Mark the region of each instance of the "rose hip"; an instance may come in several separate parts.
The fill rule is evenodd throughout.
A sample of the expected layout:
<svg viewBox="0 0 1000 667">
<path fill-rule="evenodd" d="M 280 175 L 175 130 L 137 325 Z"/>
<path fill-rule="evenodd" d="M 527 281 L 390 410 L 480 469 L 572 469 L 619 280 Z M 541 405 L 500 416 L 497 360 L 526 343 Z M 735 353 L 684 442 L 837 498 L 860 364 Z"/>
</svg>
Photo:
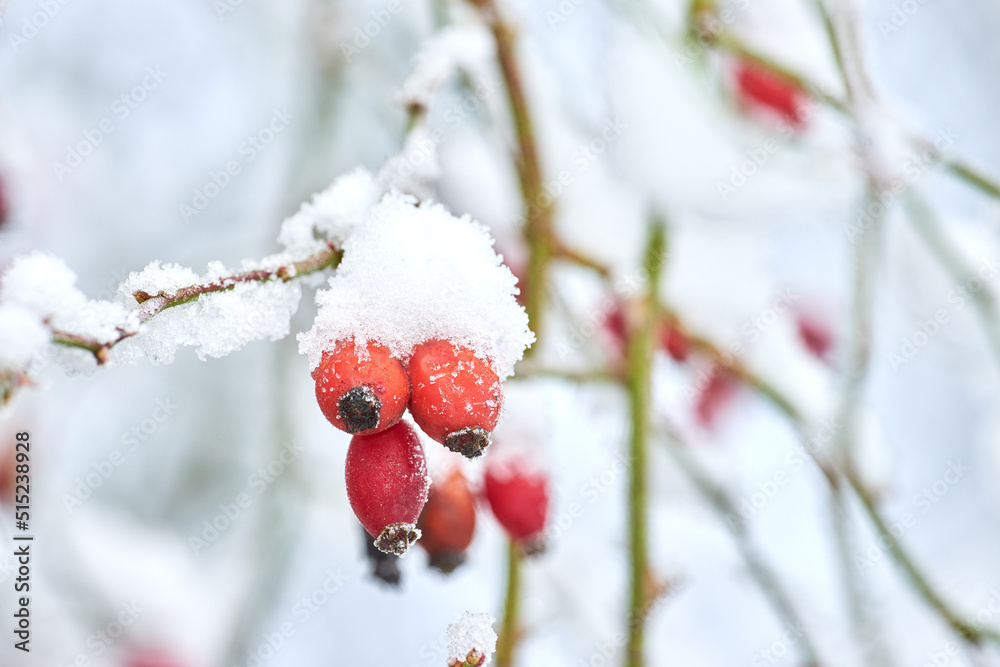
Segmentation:
<svg viewBox="0 0 1000 667">
<path fill-rule="evenodd" d="M 455 452 L 472 459 L 481 455 L 490 442 L 490 434 L 497 424 L 503 401 L 501 382 L 489 363 L 475 356 L 473 351 L 444 340 L 435 339 L 423 343 L 415 349 L 409 363 L 409 375 L 411 387 L 409 407 L 415 421 L 426 434 Z"/>
<path fill-rule="evenodd" d="M 453 468 L 432 484 L 427 502 L 417 524 L 422 533 L 419 544 L 430 556 L 429 564 L 445 573 L 450 573 L 465 561 L 465 552 L 473 539 L 476 523 L 475 500 L 465 477 L 458 468 Z"/>
<path fill-rule="evenodd" d="M 410 545 L 419 538 L 420 534 L 415 525 L 426 501 L 430 484 L 423 450 L 415 431 L 407 422 L 400 422 L 384 431 L 371 435 L 354 435 L 347 452 L 345 471 L 347 493 L 351 506 L 362 525 L 375 538 L 375 546 L 385 553 L 405 554 Z"/>
<path fill-rule="evenodd" d="M 391 356 L 387 348 L 374 342 L 369 342 L 363 353 L 352 339 L 338 342 L 333 350 L 324 354 L 320 364 L 313 372 L 316 385 L 316 397 L 322 412 L 335 427 L 348 433 L 366 435 L 385 430 L 399 421 L 409 400 L 409 383 L 401 362 Z"/>
</svg>

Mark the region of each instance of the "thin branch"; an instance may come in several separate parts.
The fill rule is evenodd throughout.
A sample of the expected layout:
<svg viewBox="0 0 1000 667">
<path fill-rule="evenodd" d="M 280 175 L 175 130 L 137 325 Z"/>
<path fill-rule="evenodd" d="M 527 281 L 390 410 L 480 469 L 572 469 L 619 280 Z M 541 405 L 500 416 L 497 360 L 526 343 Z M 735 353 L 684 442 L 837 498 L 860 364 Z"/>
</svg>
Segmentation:
<svg viewBox="0 0 1000 667">
<path fill-rule="evenodd" d="M 948 606 L 930 584 L 927 576 L 923 574 L 903 545 L 890 534 L 885 537 L 891 545 L 890 553 L 912 581 L 919 581 L 916 590 L 929 606 L 940 614 L 943 608 L 945 621 L 963 638 L 974 644 L 990 641 L 1000 646 L 1000 631 L 975 625 L 968 621 L 961 620 L 961 615 Z M 773 404 L 791 423 L 805 443 L 808 439 L 808 425 L 804 417 L 789 398 L 753 372 L 721 351 L 719 347 L 707 339 L 688 334 L 693 348 L 707 354 L 735 377 Z M 864 482 L 851 468 L 844 472 L 821 457 L 809 447 L 805 447 L 806 451 L 824 474 L 832 489 L 836 490 L 843 479 L 855 490 L 876 527 L 890 525 L 878 509 L 875 494 L 868 490 Z M 684 326 L 678 319 L 677 326 Z M 677 317 L 675 313 L 670 313 L 670 317 Z"/>
<path fill-rule="evenodd" d="M 753 48 L 731 33 L 721 33 L 710 37 L 710 43 L 723 50 L 771 70 L 792 82 L 797 87 L 809 93 L 812 97 L 851 121 L 850 103 L 828 92 L 820 85 L 801 72 Z M 922 152 L 926 153 L 951 174 L 972 187 L 993 198 L 1000 199 L 1000 181 L 972 163 L 966 158 L 938 149 L 930 139 L 918 132 L 910 132 L 911 142 Z"/>
<path fill-rule="evenodd" d="M 867 487 L 853 467 L 848 467 L 845 474 L 872 522 L 887 544 L 892 555 L 925 602 L 965 641 L 977 645 L 988 641 L 1000 646 L 1000 632 L 995 629 L 967 621 L 946 601 L 930 582 L 927 576 L 923 574 L 915 562 L 889 528 L 889 524 L 879 512 L 875 496 Z"/>
<path fill-rule="evenodd" d="M 231 290 L 238 284 L 255 282 L 260 283 L 276 280 L 288 282 L 302 276 L 338 266 L 342 256 L 342 250 L 331 242 L 326 249 L 307 258 L 271 269 L 262 269 L 236 274 L 205 284 L 193 285 L 170 291 L 161 291 L 153 295 L 143 291 L 137 291 L 132 295 L 140 306 L 140 322 L 145 323 L 164 310 L 195 301 L 205 295 Z M 91 352 L 101 366 L 109 360 L 109 352 L 114 346 L 139 332 L 119 329 L 117 337 L 110 341 L 105 342 L 66 331 L 52 330 L 53 342 L 60 345 L 82 349 Z"/>
<path fill-rule="evenodd" d="M 557 239 L 553 239 L 551 243 L 554 258 L 568 262 L 590 270 L 598 274 L 602 279 L 609 280 L 612 274 L 610 268 L 605 265 L 596 259 L 586 254 L 574 249 Z"/>
<path fill-rule="evenodd" d="M 647 468 L 651 396 L 651 371 L 655 345 L 655 332 L 660 320 L 659 281 L 666 251 L 666 235 L 664 223 L 654 218 L 651 222 L 650 234 L 645 255 L 648 274 L 647 292 L 640 322 L 629 328 L 628 343 L 628 361 L 626 387 L 629 401 L 631 425 L 628 510 L 629 518 L 630 578 L 630 593 L 626 666 L 639 667 L 645 664 L 644 651 L 644 620 L 648 597 L 646 576 L 648 569 L 648 509 L 647 486 L 649 472 Z"/>
<path fill-rule="evenodd" d="M 554 253 L 552 223 L 554 211 L 554 199 L 546 194 L 533 120 L 524 87 L 522 72 L 516 56 L 516 30 L 502 18 L 494 0 L 469 0 L 479 8 L 494 37 L 498 64 L 500 68 L 513 121 L 517 147 L 515 160 L 524 207 L 524 223 L 522 232 L 528 246 L 529 253 L 526 279 L 529 285 L 540 286 L 528 290 L 525 296 L 525 309 L 534 332 L 538 337 L 543 325 L 542 316 L 550 261 Z"/>
<path fill-rule="evenodd" d="M 728 517 L 740 517 L 738 508 L 721 485 L 714 481 L 709 474 L 682 446 L 683 440 L 678 430 L 661 418 L 659 425 L 666 435 L 663 441 L 668 452 L 713 508 L 721 521 L 728 529 L 749 572 L 783 624 L 801 628 L 802 635 L 801 648 L 805 665 L 812 667 L 820 665 L 815 646 L 804 621 L 781 582 L 778 575 L 754 543 L 743 521 L 731 522 Z"/>
<path fill-rule="evenodd" d="M 600 383 L 619 383 L 624 380 L 621 376 L 604 369 L 597 369 L 576 371 L 536 366 L 529 364 L 525 365 L 522 361 L 515 369 L 515 373 L 509 380 L 516 381 L 545 378 L 559 379 L 579 384 Z"/>
<path fill-rule="evenodd" d="M 959 250 L 949 238 L 943 227 L 930 208 L 916 193 L 909 192 L 902 202 L 913 224 L 940 263 L 956 282 L 963 284 L 976 276 L 975 270 L 970 268 Z M 991 348 L 998 362 L 1000 362 L 1000 310 L 993 295 L 984 284 L 979 290 L 966 290 L 976 308 Z"/>
</svg>

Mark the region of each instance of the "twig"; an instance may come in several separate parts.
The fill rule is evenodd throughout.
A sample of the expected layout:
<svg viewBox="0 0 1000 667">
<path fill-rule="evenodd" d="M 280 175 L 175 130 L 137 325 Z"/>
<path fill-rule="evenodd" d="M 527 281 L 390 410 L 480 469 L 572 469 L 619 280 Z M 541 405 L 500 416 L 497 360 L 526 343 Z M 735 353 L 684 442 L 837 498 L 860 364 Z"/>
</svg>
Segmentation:
<svg viewBox="0 0 1000 667">
<path fill-rule="evenodd" d="M 611 269 L 599 261 L 577 250 L 571 248 L 564 243 L 557 239 L 553 239 L 551 243 L 554 258 L 568 262 L 591 270 L 599 275 L 602 279 L 607 280 L 611 278 Z"/>
<path fill-rule="evenodd" d="M 140 322 L 145 323 L 164 310 L 194 301 L 204 295 L 227 291 L 242 283 L 256 282 L 260 283 L 276 280 L 286 282 L 321 270 L 338 266 L 343 252 L 331 242 L 326 249 L 302 260 L 272 269 L 262 269 L 232 275 L 209 283 L 189 286 L 172 291 L 162 291 L 152 295 L 141 290 L 134 293 L 134 297 L 140 305 Z M 57 344 L 87 350 L 95 356 L 98 364 L 102 365 L 108 361 L 110 349 L 138 332 L 119 329 L 118 336 L 113 340 L 104 342 L 67 331 L 52 330 L 53 342 Z"/>
<path fill-rule="evenodd" d="M 654 343 L 655 331 L 660 319 L 659 282 L 666 246 L 665 228 L 661 221 L 654 219 L 651 224 L 650 235 L 645 255 L 648 273 L 648 289 L 640 322 L 628 334 L 627 390 L 630 409 L 631 433 L 630 441 L 629 502 L 630 592 L 626 666 L 639 667 L 645 664 L 643 652 L 645 624 L 642 620 L 647 606 L 648 532 L 647 480 L 648 476 L 647 462 L 650 419 L 651 387 L 651 369 L 655 347 Z"/>
<path fill-rule="evenodd" d="M 662 439 L 668 452 L 717 513 L 722 523 L 726 525 L 751 575 L 783 624 L 800 628 L 802 633 L 801 650 L 805 666 L 814 667 L 820 665 L 815 646 L 806 625 L 776 573 L 754 543 L 743 521 L 731 522 L 728 517 L 739 517 L 738 509 L 721 485 L 715 482 L 703 467 L 682 448 L 683 439 L 678 430 L 662 419 L 659 425 L 667 436 Z"/>
<path fill-rule="evenodd" d="M 710 43 L 719 48 L 773 71 L 792 82 L 795 86 L 807 92 L 814 98 L 829 108 L 836 111 L 851 121 L 850 103 L 828 92 L 820 85 L 799 71 L 753 48 L 731 33 L 721 33 L 710 37 Z M 951 174 L 972 187 L 993 198 L 1000 199 L 1000 182 L 997 178 L 986 173 L 966 158 L 942 151 L 936 147 L 930 139 L 918 132 L 910 132 L 911 143 L 927 154 Z"/>
<path fill-rule="evenodd" d="M 720 348 L 707 339 L 688 335 L 693 347 L 709 355 L 735 377 L 773 404 L 795 428 L 804 442 L 808 439 L 808 427 L 804 417 L 790 399 L 759 376 L 723 353 Z M 968 621 L 961 620 L 961 615 L 942 602 L 943 598 L 935 592 L 928 579 L 919 569 L 903 545 L 890 534 L 885 537 L 891 543 L 890 553 L 911 579 L 922 582 L 916 588 L 918 593 L 932 609 L 940 613 L 942 608 L 946 610 L 946 621 L 963 638 L 969 638 L 968 632 L 973 632 L 971 642 L 978 645 L 987 640 L 1000 645 L 1000 631 L 992 628 L 981 628 Z M 836 490 L 844 479 L 858 495 L 876 527 L 889 525 L 878 509 L 874 494 L 866 487 L 864 482 L 851 468 L 843 472 L 807 446 L 806 451 L 824 474 L 832 489 Z M 678 319 L 678 326 L 684 326 Z"/>
<path fill-rule="evenodd" d="M 522 361 L 515 369 L 515 374 L 509 379 L 515 381 L 542 378 L 559 379 L 579 384 L 596 383 L 620 383 L 624 378 L 605 369 L 599 369 L 576 371 L 534 366 L 530 364 L 525 365 Z"/>
<path fill-rule="evenodd" d="M 553 199 L 546 195 L 533 121 L 523 84 L 523 79 L 516 55 L 516 30 L 501 17 L 494 0 L 470 0 L 479 8 L 494 37 L 498 62 L 504 83 L 515 132 L 517 147 L 515 160 L 524 207 L 525 220 L 522 232 L 528 245 L 529 253 L 526 279 L 529 285 L 547 286 L 549 264 L 554 254 L 552 224 L 554 209 Z M 542 315 L 546 288 L 531 288 L 525 296 L 525 308 L 534 333 L 538 336 L 543 326 Z"/>
<path fill-rule="evenodd" d="M 963 284 L 975 275 L 975 271 L 967 266 L 965 259 L 951 241 L 928 205 L 915 193 L 909 192 L 903 201 L 906 210 L 912 223 L 945 270 L 949 272 L 954 280 Z M 1000 363 L 1000 310 L 992 293 L 984 285 L 980 290 L 966 290 L 975 305 L 991 348 Z"/>
<path fill-rule="evenodd" d="M 845 471 L 846 476 L 871 520 L 886 543 L 894 558 L 921 596 L 961 638 L 970 643 L 978 645 L 988 641 L 1000 646 L 1000 631 L 964 620 L 960 614 L 950 606 L 937 591 L 889 529 L 889 525 L 880 513 L 874 496 L 861 479 L 853 467 L 848 467 Z"/>
<path fill-rule="evenodd" d="M 521 549 L 514 541 L 508 539 L 507 550 L 507 579 L 503 613 L 495 657 L 498 667 L 511 667 L 515 648 L 520 634 L 519 623 L 520 591 L 520 567 L 522 558 Z"/>
</svg>

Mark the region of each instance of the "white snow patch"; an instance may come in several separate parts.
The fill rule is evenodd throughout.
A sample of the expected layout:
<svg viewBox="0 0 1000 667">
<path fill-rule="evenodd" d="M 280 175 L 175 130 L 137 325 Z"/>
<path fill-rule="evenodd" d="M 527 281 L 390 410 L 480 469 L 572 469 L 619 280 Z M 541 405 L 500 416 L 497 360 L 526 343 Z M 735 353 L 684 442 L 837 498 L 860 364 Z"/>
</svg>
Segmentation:
<svg viewBox="0 0 1000 667">
<path fill-rule="evenodd" d="M 490 664 L 496 645 L 497 635 L 492 626 L 496 619 L 487 613 L 473 613 L 466 611 L 457 622 L 449 625 L 447 629 L 447 634 L 449 638 L 449 660 L 454 659 L 464 662 L 470 651 L 477 650 L 485 655 L 485 660 L 483 664 Z"/>
<path fill-rule="evenodd" d="M 30 310 L 18 304 L 2 303 L 0 307 L 0 370 L 9 370 L 26 368 L 51 339 L 49 331 L 44 325 L 40 317 Z"/>
<path fill-rule="evenodd" d="M 489 361 L 501 379 L 511 375 L 515 364 L 534 340 L 523 308 L 516 303 L 517 281 L 492 248 L 493 241 L 484 227 L 467 217 L 457 218 L 437 204 L 416 205 L 416 199 L 393 192 L 372 210 L 368 223 L 357 229 L 344 245 L 344 259 L 329 283 L 330 289 L 317 292 L 319 310 L 312 330 L 299 335 L 300 352 L 307 355 L 312 369 L 318 365 L 323 352 L 340 340 L 353 338 L 364 343 L 373 339 L 388 347 L 394 356 L 405 360 L 416 345 L 430 339 L 445 339 L 472 349 L 477 356 Z"/>
<path fill-rule="evenodd" d="M 353 230 L 365 220 L 370 210 L 384 192 L 376 183 L 374 176 L 364 168 L 360 167 L 340 177 L 326 189 L 314 196 L 311 202 L 304 203 L 298 212 L 288 218 L 283 222 L 278 239 L 292 259 L 299 259 L 325 249 L 327 240 L 341 243 L 347 239 Z"/>
<path fill-rule="evenodd" d="M 492 56 L 492 39 L 485 26 L 478 22 L 464 25 L 452 25 L 444 28 L 427 40 L 415 57 L 416 63 L 410 76 L 404 84 L 400 97 L 400 103 L 407 107 L 415 105 L 427 107 L 438 90 L 446 84 L 459 69 L 478 72 Z"/>
<path fill-rule="evenodd" d="M 107 301 L 91 301 L 75 286 L 76 276 L 59 258 L 47 253 L 35 252 L 16 259 L 0 281 L 0 303 L 18 305 L 31 312 L 52 329 L 106 342 L 117 339 L 120 330 L 134 331 L 139 322 L 130 316 L 121 304 Z"/>
<path fill-rule="evenodd" d="M 130 361 L 145 354 L 155 363 L 171 363 L 179 346 L 195 346 L 199 358 L 222 357 L 253 341 L 265 339 L 278 340 L 289 333 L 291 315 L 296 311 L 302 291 L 296 281 L 289 282 L 273 279 L 268 281 L 238 283 L 230 290 L 203 295 L 193 302 L 164 310 L 144 324 L 140 333 L 116 346 L 112 354 L 117 360 Z M 168 294 L 186 286 L 211 283 L 233 273 L 219 263 L 211 263 L 203 277 L 184 267 L 153 262 L 140 272 L 131 274 L 119 288 L 119 296 L 132 304 L 136 314 L 143 308 L 132 295 L 140 289 L 154 296 L 162 292 Z"/>
</svg>

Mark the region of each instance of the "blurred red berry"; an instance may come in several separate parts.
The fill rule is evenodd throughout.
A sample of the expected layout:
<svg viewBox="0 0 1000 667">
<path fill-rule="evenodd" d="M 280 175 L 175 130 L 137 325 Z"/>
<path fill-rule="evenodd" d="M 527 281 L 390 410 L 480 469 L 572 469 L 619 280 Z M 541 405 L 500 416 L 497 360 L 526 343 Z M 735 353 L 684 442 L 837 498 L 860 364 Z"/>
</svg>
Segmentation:
<svg viewBox="0 0 1000 667">
<path fill-rule="evenodd" d="M 811 315 L 800 313 L 797 319 L 798 334 L 803 344 L 813 355 L 822 360 L 828 360 L 834 341 L 834 335 L 830 328 L 823 322 Z"/>
<path fill-rule="evenodd" d="M 683 362 L 688 358 L 690 351 L 688 338 L 675 324 L 671 323 L 665 326 L 661 329 L 660 340 L 660 345 L 676 362 Z"/>
<path fill-rule="evenodd" d="M 16 473 L 15 469 L 16 463 L 15 459 L 16 455 L 14 448 L 0 446 L 0 504 L 13 505 L 15 493 L 15 479 Z"/>
<path fill-rule="evenodd" d="M 512 457 L 499 461 L 490 461 L 485 472 L 485 493 L 491 509 L 498 521 L 512 539 L 527 546 L 540 543 L 546 524 L 549 508 L 550 488 L 547 474 L 521 458 Z"/>
<path fill-rule="evenodd" d="M 446 573 L 450 573 L 465 561 L 465 552 L 473 539 L 476 523 L 475 499 L 463 474 L 458 468 L 453 468 L 440 479 L 435 479 L 431 487 L 427 501 L 417 525 L 422 534 L 418 544 L 430 555 L 430 565 Z"/>
<path fill-rule="evenodd" d="M 603 327 L 619 351 L 623 353 L 625 347 L 627 335 L 624 309 L 620 302 L 615 302 L 613 306 L 607 312 L 603 321 Z"/>
<path fill-rule="evenodd" d="M 177 660 L 174 656 L 165 651 L 154 649 L 140 649 L 130 652 L 125 661 L 125 667 L 181 667 L 182 663 Z"/>
<path fill-rule="evenodd" d="M 419 535 L 415 525 L 428 496 L 429 479 L 423 450 L 416 432 L 407 422 L 400 422 L 384 431 L 371 435 L 354 435 L 347 452 L 345 471 L 347 494 L 353 511 L 370 535 L 376 538 L 375 544 L 382 552 L 403 555 Z"/>
<path fill-rule="evenodd" d="M 0 228 L 2 228 L 9 219 L 10 209 L 10 205 L 7 190 L 6 181 L 0 178 Z"/>
<path fill-rule="evenodd" d="M 409 397 L 409 383 L 403 365 L 390 354 L 387 348 L 374 342 L 369 342 L 366 348 L 364 358 L 353 340 L 339 341 L 332 351 L 324 353 L 321 363 L 312 373 L 316 386 L 316 397 L 323 414 L 338 429 L 354 434 L 372 434 L 385 430 L 398 422 L 406 408 Z"/>
<path fill-rule="evenodd" d="M 426 434 L 451 450 L 470 458 L 479 457 L 490 443 L 490 434 L 498 422 L 503 400 L 502 387 L 499 379 L 489 363 L 479 358 L 469 349 L 457 346 L 448 341 L 435 339 L 421 344 L 414 351 L 409 363 L 409 375 L 411 386 L 409 407 L 414 420 Z"/>
<path fill-rule="evenodd" d="M 713 426 L 717 421 L 722 411 L 735 395 L 736 391 L 736 386 L 732 379 L 720 368 L 716 367 L 711 371 L 711 376 L 708 382 L 698 395 L 694 411 L 696 419 L 701 426 L 706 427 Z"/>
<path fill-rule="evenodd" d="M 805 124 L 805 95 L 801 89 L 781 74 L 757 64 L 745 61 L 739 61 L 736 66 L 736 83 L 740 101 L 748 107 L 763 109 L 776 114 L 793 127 L 800 128 Z"/>
</svg>

